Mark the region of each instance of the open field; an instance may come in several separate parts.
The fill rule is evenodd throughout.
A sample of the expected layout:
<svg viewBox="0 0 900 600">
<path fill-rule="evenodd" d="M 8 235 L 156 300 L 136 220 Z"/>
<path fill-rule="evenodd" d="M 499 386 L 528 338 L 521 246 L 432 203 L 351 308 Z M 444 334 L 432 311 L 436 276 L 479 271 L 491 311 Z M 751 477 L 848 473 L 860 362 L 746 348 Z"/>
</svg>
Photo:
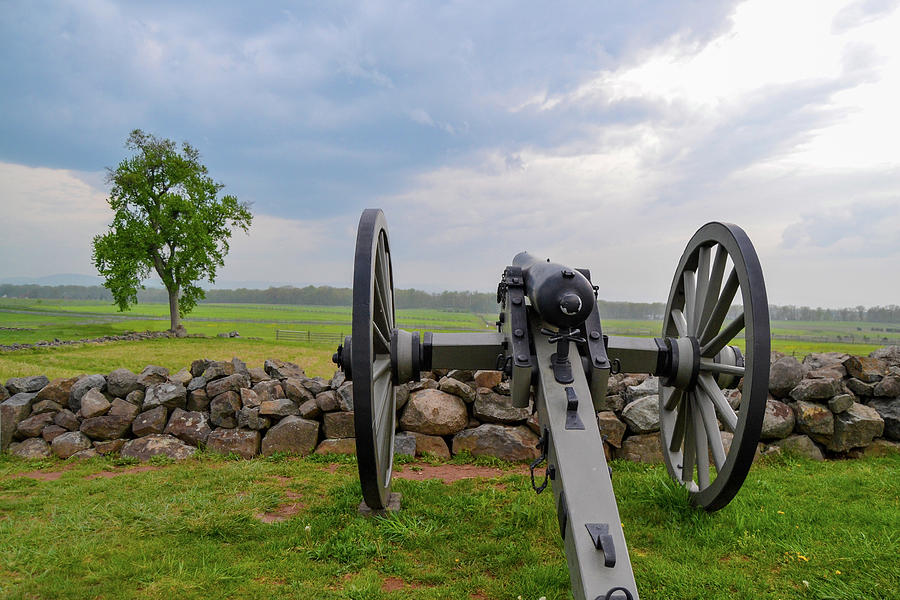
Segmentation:
<svg viewBox="0 0 900 600">
<path fill-rule="evenodd" d="M 169 327 L 168 304 L 140 304 L 123 313 L 114 306 L 104 302 L 15 299 L 2 298 L 0 302 L 0 344 L 31 343 L 43 340 L 74 340 L 120 334 L 129 331 L 162 331 Z M 222 332 L 237 331 L 244 337 L 258 337 L 274 341 L 276 329 L 298 330 L 349 334 L 351 314 L 350 307 L 325 307 L 251 304 L 220 304 L 202 303 L 185 318 L 185 325 L 190 333 L 212 336 Z M 400 326 L 410 329 L 425 329 L 439 331 L 468 330 L 486 330 L 488 326 L 478 314 L 426 309 L 401 309 L 396 312 Z"/>
<path fill-rule="evenodd" d="M 360 498 L 354 460 L 350 456 L 330 465 L 320 457 L 297 459 L 279 457 L 246 461 L 203 455 L 179 464 L 157 463 L 139 470 L 123 459 L 93 459 L 83 462 L 31 461 L 0 456 L 0 594 L 5 598 L 339 598 L 372 599 L 504 598 L 530 600 L 568 598 L 568 579 L 551 494 L 535 495 L 522 468 L 491 461 L 497 476 L 444 483 L 436 479 L 413 481 L 395 479 L 395 489 L 403 494 L 403 511 L 386 518 L 363 518 L 356 513 Z M 900 455 L 877 459 L 815 463 L 784 458 L 755 466 L 737 499 L 719 513 L 709 514 L 688 508 L 682 491 L 670 483 L 664 467 L 615 462 L 613 480 L 641 598 L 896 599 L 900 537 Z M 425 463 L 396 464 L 396 471 L 423 475 L 433 466 Z"/>
<path fill-rule="evenodd" d="M 207 339 L 161 340 L 56 347 L 0 353 L 0 378 L 46 373 L 50 377 L 109 371 L 123 366 L 137 371 L 147 364 L 158 364 L 176 370 L 201 357 L 228 359 L 236 355 L 254 366 L 266 358 L 277 358 L 308 363 L 310 375 L 330 376 L 334 369 L 330 362 L 335 343 L 275 341 L 276 328 L 347 335 L 350 331 L 350 308 L 244 304 L 203 304 L 189 315 L 184 324 L 190 333 L 206 335 Z M 141 304 L 122 314 L 106 302 L 4 299 L 0 301 L 0 345 L 55 340 L 82 340 L 137 331 L 162 331 L 168 328 L 167 304 Z M 800 357 L 812 352 L 835 351 L 864 355 L 883 345 L 900 342 L 898 325 L 854 322 L 811 322 L 777 321 L 772 324 L 772 349 Z M 490 331 L 496 316 L 425 309 L 398 310 L 399 325 L 409 329 L 441 331 Z M 655 320 L 603 320 L 604 333 L 615 335 L 657 336 L 661 325 Z M 237 330 L 242 337 L 237 339 L 218 339 L 215 334 Z"/>
<path fill-rule="evenodd" d="M 81 374 L 108 373 L 117 368 L 124 367 L 138 373 L 149 364 L 163 366 L 174 372 L 183 367 L 190 367 L 191 361 L 201 358 L 229 360 L 233 357 L 241 358 L 251 367 L 261 367 L 265 359 L 274 358 L 298 363 L 305 368 L 307 375 L 330 378 L 337 368 L 330 360 L 335 348 L 328 345 L 308 345 L 296 343 L 280 343 L 268 340 L 247 340 L 240 338 L 193 338 L 175 339 L 164 338 L 150 340 L 64 346 L 0 352 L 0 380 L 5 381 L 10 377 L 43 374 L 51 378 L 75 376 Z"/>
</svg>

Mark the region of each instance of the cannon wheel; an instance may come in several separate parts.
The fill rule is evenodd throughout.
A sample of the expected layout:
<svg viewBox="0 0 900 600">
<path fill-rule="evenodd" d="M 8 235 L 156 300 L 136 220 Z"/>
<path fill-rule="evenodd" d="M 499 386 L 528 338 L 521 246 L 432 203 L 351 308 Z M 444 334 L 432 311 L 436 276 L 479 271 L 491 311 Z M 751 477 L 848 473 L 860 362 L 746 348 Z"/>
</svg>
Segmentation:
<svg viewBox="0 0 900 600">
<path fill-rule="evenodd" d="M 676 387 L 663 380 L 660 389 L 660 419 L 663 454 L 670 476 L 688 489 L 692 503 L 711 512 L 724 507 L 735 495 L 745 479 L 756 453 L 767 400 L 770 347 L 768 304 L 762 271 L 755 251 L 746 233 L 736 225 L 713 222 L 701 227 L 688 243 L 678 265 L 669 296 L 663 326 L 663 336 L 673 341 L 690 342 L 694 349 L 694 375 L 688 384 Z M 743 378 L 740 407 L 734 412 L 715 380 L 722 375 Z M 743 330 L 745 342 L 743 364 L 723 364 L 717 357 Z M 727 450 L 721 440 L 718 421 L 734 435 Z M 734 319 L 728 319 L 728 310 L 736 299 L 742 304 L 743 312 Z"/>
<path fill-rule="evenodd" d="M 381 209 L 366 209 L 360 219 L 354 260 L 351 361 L 357 458 L 360 479 L 364 501 L 371 509 L 383 509 L 387 507 L 390 496 L 396 410 L 391 371 L 391 337 L 395 322 L 392 271 L 389 242 L 385 217 Z"/>
</svg>

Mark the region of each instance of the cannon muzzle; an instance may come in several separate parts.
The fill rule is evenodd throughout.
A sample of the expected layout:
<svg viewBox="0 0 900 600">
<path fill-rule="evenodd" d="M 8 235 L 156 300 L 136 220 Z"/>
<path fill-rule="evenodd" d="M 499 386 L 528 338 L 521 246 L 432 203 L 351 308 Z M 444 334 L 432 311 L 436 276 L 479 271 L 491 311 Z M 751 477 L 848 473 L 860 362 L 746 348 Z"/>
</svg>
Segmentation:
<svg viewBox="0 0 900 600">
<path fill-rule="evenodd" d="M 595 301 L 594 290 L 587 278 L 579 271 L 560 264 L 539 259 L 526 252 L 520 252 L 513 260 L 513 265 L 521 268 L 524 276 L 525 293 L 534 308 L 545 321 L 560 328 L 571 328 L 582 324 L 594 308 Z"/>
</svg>

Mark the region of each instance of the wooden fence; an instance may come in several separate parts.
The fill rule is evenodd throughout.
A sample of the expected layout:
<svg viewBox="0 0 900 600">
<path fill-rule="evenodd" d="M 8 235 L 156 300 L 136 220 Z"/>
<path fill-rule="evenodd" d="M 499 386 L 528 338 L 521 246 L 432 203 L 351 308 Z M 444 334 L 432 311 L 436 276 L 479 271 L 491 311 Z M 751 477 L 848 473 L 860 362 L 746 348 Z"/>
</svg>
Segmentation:
<svg viewBox="0 0 900 600">
<path fill-rule="evenodd" d="M 344 332 L 325 332 L 288 330 L 276 329 L 276 340 L 293 341 L 299 341 L 313 343 L 317 343 L 342 344 L 345 336 Z"/>
</svg>

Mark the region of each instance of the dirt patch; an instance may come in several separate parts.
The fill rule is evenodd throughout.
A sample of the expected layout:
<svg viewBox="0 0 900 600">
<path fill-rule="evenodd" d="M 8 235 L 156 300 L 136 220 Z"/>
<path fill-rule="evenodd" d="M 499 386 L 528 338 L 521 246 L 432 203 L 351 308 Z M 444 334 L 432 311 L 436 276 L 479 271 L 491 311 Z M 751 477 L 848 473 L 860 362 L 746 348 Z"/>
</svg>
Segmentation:
<svg viewBox="0 0 900 600">
<path fill-rule="evenodd" d="M 14 477 L 25 477 L 40 481 L 56 481 L 69 469 L 64 469 L 60 471 L 35 471 L 16 474 Z"/>
<path fill-rule="evenodd" d="M 149 465 L 139 465 L 125 468 L 115 471 L 103 471 L 91 474 L 85 476 L 84 479 L 89 480 L 100 478 L 112 478 L 123 474 L 153 471 L 158 470 L 160 467 Z"/>
<path fill-rule="evenodd" d="M 340 466 L 340 464 L 338 463 L 329 463 L 325 468 L 328 472 L 333 474 L 336 473 Z"/>
<path fill-rule="evenodd" d="M 416 589 L 420 587 L 419 585 L 409 583 L 398 577 L 389 576 L 383 580 L 381 588 L 382 592 L 391 592 L 409 589 Z"/>
<path fill-rule="evenodd" d="M 301 494 L 287 489 L 284 493 L 286 499 L 295 501 L 281 504 L 271 511 L 262 513 L 256 513 L 253 517 L 264 523 L 283 522 L 297 515 L 306 508 L 305 504 L 296 501 L 302 497 Z"/>
<path fill-rule="evenodd" d="M 453 465 L 449 464 L 441 465 L 415 464 L 406 464 L 402 471 L 394 471 L 393 477 L 401 479 L 420 481 L 430 479 L 439 479 L 444 483 L 452 483 L 461 479 L 474 478 L 491 478 L 511 474 L 528 474 L 528 467 L 524 465 L 518 466 L 514 469 L 508 470 L 492 467 L 487 467 L 472 465 Z"/>
<path fill-rule="evenodd" d="M 479 590 L 469 595 L 470 600 L 488 600 L 489 597 L 483 592 Z"/>
</svg>

